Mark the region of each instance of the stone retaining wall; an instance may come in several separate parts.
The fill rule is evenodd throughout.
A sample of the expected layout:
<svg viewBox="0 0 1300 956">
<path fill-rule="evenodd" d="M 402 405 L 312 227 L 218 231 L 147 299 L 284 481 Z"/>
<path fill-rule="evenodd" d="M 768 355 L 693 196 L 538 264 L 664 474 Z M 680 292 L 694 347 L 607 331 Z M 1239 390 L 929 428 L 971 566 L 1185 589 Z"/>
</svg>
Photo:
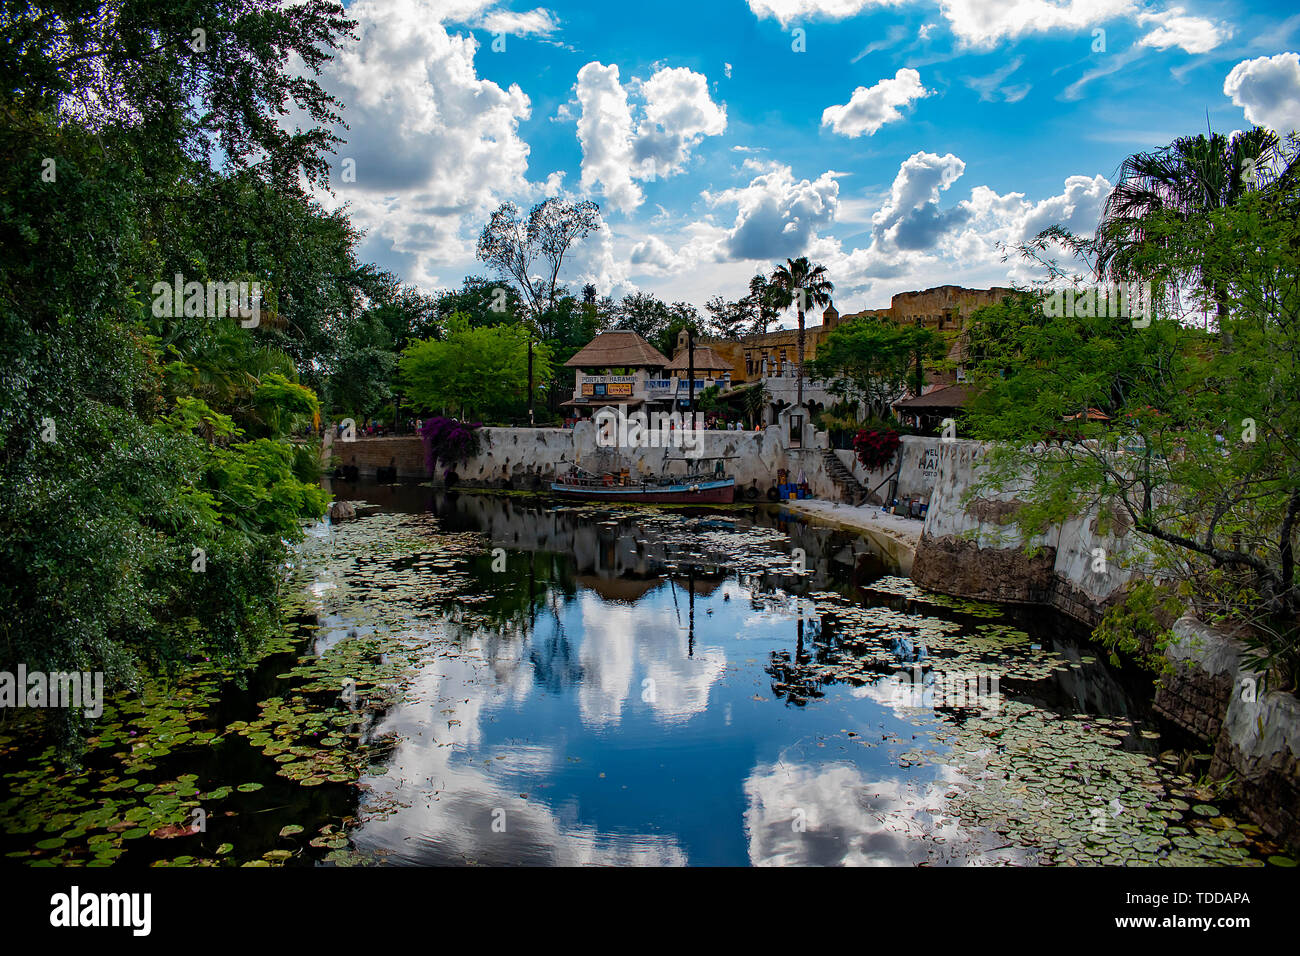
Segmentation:
<svg viewBox="0 0 1300 956">
<path fill-rule="evenodd" d="M 1131 566 L 1141 567 L 1140 543 L 1130 534 L 1100 535 L 1094 515 L 1083 515 L 1026 542 L 1009 522 L 1020 505 L 1015 490 L 968 500 L 967 493 L 976 480 L 983 448 L 976 442 L 953 441 L 940 445 L 938 478 L 912 568 L 912 580 L 929 589 L 961 597 L 1049 606 L 1093 627 L 1111 604 L 1120 599 L 1135 571 L 1119 566 L 1125 556 Z M 1243 648 L 1236 640 L 1186 615 L 1173 625 L 1174 638 L 1164 652 L 1170 666 L 1159 676 L 1153 707 L 1159 714 L 1212 747 L 1211 778 L 1231 780 L 1231 790 L 1245 812 L 1270 835 L 1293 850 L 1300 850 L 1300 701 L 1292 694 L 1267 690 L 1263 676 L 1246 669 Z M 1094 570 L 1094 548 L 1108 557 L 1104 571 Z"/>
<path fill-rule="evenodd" d="M 1159 713 L 1205 742 L 1217 740 L 1229 705 L 1241 661 L 1240 646 L 1190 616 L 1185 616 L 1174 623 L 1174 639 L 1164 652 L 1170 666 L 1160 675 L 1154 706 Z"/>
<path fill-rule="evenodd" d="M 1267 689 L 1265 676 L 1246 667 L 1243 646 L 1231 637 L 1187 615 L 1175 622 L 1173 640 L 1165 652 L 1172 668 L 1161 676 L 1155 704 L 1156 711 L 1213 746 L 1210 777 L 1230 781 L 1230 790 L 1247 814 L 1270 835 L 1294 851 L 1300 848 L 1300 702 L 1293 694 Z"/>
<path fill-rule="evenodd" d="M 1120 564 L 1123 558 L 1133 559 L 1138 551 L 1137 542 L 1122 534 L 1100 535 L 1095 513 L 1078 517 L 1026 541 L 1011 521 L 1021 505 L 1014 489 L 966 500 L 978 477 L 984 446 L 976 441 L 938 441 L 924 452 L 937 458 L 937 469 L 924 529 L 913 568 L 913 580 L 927 588 L 958 596 L 1051 606 L 1092 627 L 1112 603 L 1119 599 L 1134 574 Z M 1106 557 L 1105 570 L 1094 570 L 1098 548 Z"/>
<path fill-rule="evenodd" d="M 820 449 L 787 450 L 783 426 L 773 425 L 761 431 L 701 430 L 697 452 L 688 447 L 618 447 L 619 454 L 629 465 L 633 476 L 682 475 L 701 464 L 711 469 L 720 457 L 727 473 L 735 477 L 738 489 L 756 487 L 762 494 L 775 482 L 779 468 L 789 468 L 796 478 L 799 468 L 818 474 Z M 462 482 L 473 485 L 499 486 L 506 483 L 525 488 L 539 486 L 579 464 L 597 462 L 599 455 L 596 426 L 588 420 L 570 428 L 482 428 L 480 453 L 467 461 L 455 463 L 454 470 Z M 422 441 L 415 435 L 333 442 L 332 452 L 343 466 L 356 466 L 361 476 L 373 477 L 379 467 L 395 466 L 399 478 L 428 478 Z M 441 478 L 446 466 L 440 463 L 434 477 Z"/>
<path fill-rule="evenodd" d="M 398 476 L 404 478 L 418 478 L 426 476 L 423 444 L 417 436 L 395 436 L 379 438 L 361 438 L 351 442 L 335 439 L 329 449 L 331 456 L 336 457 L 342 466 L 356 466 L 360 474 L 372 478 L 380 467 L 396 466 Z"/>
</svg>

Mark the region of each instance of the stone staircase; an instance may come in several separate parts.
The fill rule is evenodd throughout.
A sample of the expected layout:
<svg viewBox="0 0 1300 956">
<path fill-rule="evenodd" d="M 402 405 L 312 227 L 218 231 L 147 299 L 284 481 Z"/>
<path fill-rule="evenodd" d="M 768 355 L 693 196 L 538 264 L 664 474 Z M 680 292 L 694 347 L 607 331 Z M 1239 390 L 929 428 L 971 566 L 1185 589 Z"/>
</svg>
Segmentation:
<svg viewBox="0 0 1300 956">
<path fill-rule="evenodd" d="M 868 495 L 867 491 L 831 449 L 823 449 L 823 456 L 824 466 L 828 475 L 838 490 L 842 501 L 856 506 L 864 503 Z"/>
</svg>

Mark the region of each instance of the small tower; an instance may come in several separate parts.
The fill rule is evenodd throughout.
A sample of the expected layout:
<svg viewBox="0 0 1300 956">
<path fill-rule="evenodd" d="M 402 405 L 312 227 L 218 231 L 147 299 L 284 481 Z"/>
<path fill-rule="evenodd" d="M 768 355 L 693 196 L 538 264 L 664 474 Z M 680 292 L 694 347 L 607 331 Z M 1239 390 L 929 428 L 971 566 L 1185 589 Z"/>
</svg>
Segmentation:
<svg viewBox="0 0 1300 956">
<path fill-rule="evenodd" d="M 688 339 L 688 331 L 686 327 L 683 327 L 678 333 L 674 355 L 687 347 Z"/>
<path fill-rule="evenodd" d="M 839 323 L 840 315 L 834 306 L 832 301 L 828 305 L 823 313 L 823 326 L 828 329 L 834 328 Z"/>
</svg>

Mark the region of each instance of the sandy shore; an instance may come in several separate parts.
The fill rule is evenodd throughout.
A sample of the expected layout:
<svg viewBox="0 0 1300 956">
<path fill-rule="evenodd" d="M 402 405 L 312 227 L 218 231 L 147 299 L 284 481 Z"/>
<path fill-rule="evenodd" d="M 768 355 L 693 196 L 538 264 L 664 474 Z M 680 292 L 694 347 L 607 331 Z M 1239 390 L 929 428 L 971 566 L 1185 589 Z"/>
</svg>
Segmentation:
<svg viewBox="0 0 1300 956">
<path fill-rule="evenodd" d="M 924 521 L 884 513 L 878 505 L 855 507 L 847 504 L 816 499 L 792 500 L 781 504 L 791 511 L 839 527 L 886 538 L 914 553 L 919 542 Z"/>
</svg>

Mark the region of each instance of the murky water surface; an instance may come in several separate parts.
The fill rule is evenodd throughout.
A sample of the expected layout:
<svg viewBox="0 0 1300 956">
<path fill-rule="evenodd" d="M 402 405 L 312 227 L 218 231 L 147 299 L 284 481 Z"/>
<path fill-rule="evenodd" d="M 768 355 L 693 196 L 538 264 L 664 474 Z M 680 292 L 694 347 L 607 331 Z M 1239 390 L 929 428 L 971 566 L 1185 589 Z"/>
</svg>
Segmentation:
<svg viewBox="0 0 1300 956">
<path fill-rule="evenodd" d="M 1277 851 L 1183 770 L 1146 709 L 1150 679 L 1117 674 L 1059 620 L 919 591 L 872 544 L 852 534 L 804 524 L 769 508 L 699 511 L 591 508 L 522 497 L 438 493 L 412 486 L 337 486 L 336 494 L 380 504 L 380 513 L 311 533 L 291 577 L 303 618 L 235 688 L 220 669 L 109 708 L 82 772 L 62 774 L 19 733 L 0 739 L 0 760 L 11 794 L 0 806 L 9 857 L 35 863 L 633 864 L 1260 864 Z"/>
</svg>

